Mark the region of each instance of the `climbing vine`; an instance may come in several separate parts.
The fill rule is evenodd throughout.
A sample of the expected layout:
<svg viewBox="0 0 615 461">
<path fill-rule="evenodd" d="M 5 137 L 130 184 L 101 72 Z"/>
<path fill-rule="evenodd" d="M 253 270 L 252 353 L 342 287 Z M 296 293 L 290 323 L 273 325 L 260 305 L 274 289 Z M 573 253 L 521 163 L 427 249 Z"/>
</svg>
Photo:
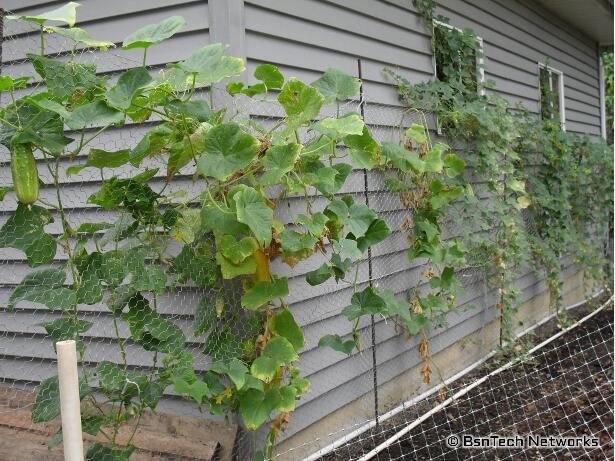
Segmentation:
<svg viewBox="0 0 615 461">
<path fill-rule="evenodd" d="M 457 221 L 463 223 L 459 232 L 469 249 L 467 268 L 482 267 L 497 295 L 495 305 L 503 310 L 503 339 L 511 339 L 514 316 L 518 303 L 518 293 L 514 285 L 523 264 L 531 254 L 542 263 L 546 273 L 553 307 L 558 306 L 561 295 L 562 256 L 574 253 L 576 263 L 582 263 L 596 281 L 605 280 L 603 269 L 606 259 L 604 244 L 612 207 L 612 194 L 599 186 L 597 172 L 602 169 L 608 178 L 613 178 L 610 149 L 603 143 L 593 143 L 588 139 L 563 132 L 556 117 L 540 120 L 521 107 L 510 107 L 506 101 L 495 95 L 486 95 L 484 90 L 494 83 L 481 81 L 481 52 L 477 38 L 471 30 L 460 30 L 446 26 L 446 18 L 438 17 L 438 22 L 434 22 L 434 3 L 414 1 L 414 5 L 432 29 L 437 79 L 413 85 L 390 69 L 384 70 L 398 85 L 401 97 L 409 106 L 435 116 L 437 127 L 451 146 L 468 164 L 477 177 L 472 186 L 466 185 L 462 203 L 453 209 Z M 608 188 L 612 181 L 605 179 L 601 184 Z M 583 205 L 584 199 L 592 204 L 588 207 Z"/>
</svg>

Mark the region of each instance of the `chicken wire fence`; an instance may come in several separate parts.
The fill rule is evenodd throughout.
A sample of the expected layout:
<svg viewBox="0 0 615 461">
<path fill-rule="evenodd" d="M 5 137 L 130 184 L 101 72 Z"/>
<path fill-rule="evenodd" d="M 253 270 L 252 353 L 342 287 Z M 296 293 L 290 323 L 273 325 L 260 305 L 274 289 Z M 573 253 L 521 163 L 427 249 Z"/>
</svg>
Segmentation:
<svg viewBox="0 0 615 461">
<path fill-rule="evenodd" d="M 350 336 L 351 324 L 339 314 L 350 302 L 352 291 L 331 281 L 312 288 L 304 282 L 305 273 L 316 268 L 307 263 L 291 268 L 276 263 L 273 268 L 278 274 L 287 275 L 292 288 L 288 302 L 299 324 L 303 326 L 307 342 L 299 363 L 303 373 L 312 383 L 311 392 L 301 399 L 285 433 L 290 443 L 276 454 L 275 459 L 300 459 L 368 425 L 376 426 L 336 448 L 327 456 L 332 459 L 356 459 L 391 431 L 412 422 L 411 414 L 380 424 L 380 418 L 395 402 L 380 393 L 380 387 L 422 362 L 417 351 L 419 338 L 407 338 L 391 319 L 373 317 L 360 323 L 359 334 L 363 350 L 348 357 L 318 348 L 319 337 L 332 332 Z M 14 289 L 32 272 L 21 250 L 0 249 L 0 386 L 0 425 L 19 423 L 24 429 L 39 430 L 28 418 L 34 400 L 30 392 L 56 373 L 57 363 L 52 341 L 62 334 L 58 312 L 37 304 L 35 296 L 15 304 L 11 299 Z M 99 189 L 103 180 L 116 176 L 123 179 L 145 170 L 165 170 L 166 158 L 149 156 L 137 170 L 128 165 L 99 171 L 92 168 L 74 172 L 81 158 L 61 158 L 56 179 L 46 167 L 43 157 L 36 157 L 41 182 L 40 202 L 49 204 L 49 215 L 42 216 L 46 231 L 55 237 L 62 236 L 62 218 L 74 229 L 83 226 L 84 248 L 89 252 L 101 248 L 116 250 L 118 266 L 132 265 L 131 277 L 156 277 L 155 262 L 142 255 L 131 255 L 130 240 L 122 237 L 134 220 L 125 210 L 108 210 L 95 206 L 87 199 Z M 197 371 L 206 371 L 213 361 L 233 357 L 243 338 L 251 336 L 255 319 L 240 308 L 240 288 L 231 284 L 224 286 L 226 304 L 209 336 L 195 336 L 193 323 L 199 304 L 216 297 L 216 293 L 177 278 L 167 282 L 163 293 L 145 296 L 144 301 L 153 306 L 152 319 L 167 319 L 183 332 Z M 426 268 L 419 262 L 408 263 L 404 224 L 407 214 L 397 194 L 385 190 L 382 174 L 355 170 L 340 193 L 347 194 L 377 210 L 393 232 L 389 238 L 371 249 L 359 269 L 359 288 L 370 285 L 391 289 L 398 297 L 410 300 L 414 289 L 421 286 Z M 125 363 L 129 370 L 146 373 L 160 366 L 160 356 L 128 341 L 121 351 L 116 342 L 130 336 L 129 325 L 109 314 L 108 299 L 102 302 L 79 305 L 79 318 L 88 329 L 80 334 L 80 344 L 88 353 L 80 367 L 91 375 L 100 362 Z M 464 288 L 459 302 L 469 309 L 436 326 L 431 334 L 432 353 L 444 348 L 452 341 L 446 327 L 454 327 L 459 340 L 464 336 L 463 322 L 471 319 L 473 331 L 480 331 L 499 316 L 480 261 L 458 274 Z M 420 114 L 406 113 L 399 107 L 379 103 L 366 94 L 359 99 L 343 104 L 339 113 L 361 112 L 376 141 L 400 142 L 406 127 L 424 121 Z M 44 46 L 47 57 L 97 65 L 97 72 L 114 82 L 122 70 L 141 65 L 141 57 L 130 52 L 78 50 L 71 55 L 69 44 L 60 36 L 48 35 Z M 4 25 L 0 72 L 16 77 L 36 75 L 25 53 L 38 51 L 38 33 L 25 23 L 11 22 Z M 255 126 L 273 127 L 283 114 L 265 100 L 226 96 L 222 90 L 214 92 L 216 101 L 230 105 L 230 116 L 248 119 Z M 168 184 L 158 171 L 148 183 L 154 192 L 173 194 L 196 210 L 204 182 L 194 180 L 195 166 L 186 167 Z M 404 439 L 386 450 L 390 459 L 413 459 L 468 459 L 442 447 L 438 431 L 424 429 L 421 435 L 433 445 L 415 447 Z M 111 151 L 134 148 L 153 123 L 148 122 L 111 129 L 99 136 L 90 147 Z M 157 409 L 162 413 L 198 418 L 204 417 L 194 405 L 174 396 L 169 388 Z M 352 402 L 335 428 L 329 425 L 309 441 L 292 437 Z M 244 460 L 266 435 L 241 430 L 235 444 L 235 458 Z M 301 197 L 291 197 L 278 210 L 278 218 L 287 223 L 303 210 Z M 17 209 L 17 201 L 11 192 L 0 203 L 0 225 L 5 225 Z M 0 151 L 0 185 L 12 184 L 8 151 L 3 146 Z M 49 275 L 49 290 L 37 296 L 62 296 L 63 285 L 71 283 L 71 278 L 59 280 Z M 181 263 L 180 243 L 164 242 L 167 261 Z M 60 268 L 69 257 L 60 245 L 53 263 L 47 269 Z M 495 426 L 479 426 L 481 418 L 495 422 L 497 413 L 485 416 L 472 412 L 477 428 L 494 430 Z M 407 383 L 402 395 L 418 394 L 425 388 L 421 383 Z M 32 252 L 47 250 L 28 246 L 28 225 L 23 223 L 23 247 Z M 33 80 L 28 88 L 17 92 L 18 97 L 41 88 L 41 83 Z M 450 424 L 433 416 L 433 427 L 451 431 Z M 64 219 L 55 208 L 60 199 L 65 209 Z M 455 232 L 453 218 L 445 226 L 449 235 Z M 122 277 L 123 271 L 113 275 L 114 267 L 109 266 L 109 278 Z M 7 93 L 2 93 L 1 106 L 11 102 Z M 54 187 L 55 179 L 63 185 L 58 196 Z M 226 425 L 221 416 L 205 416 Z M 199 268 L 193 270 L 193 280 L 199 279 Z M 441 381 L 438 370 L 434 370 L 434 381 Z M 154 75 L 161 67 L 150 67 Z M 208 94 L 200 93 L 197 98 L 208 98 Z M 87 288 L 95 295 L 96 285 Z M 475 398 L 487 398 L 488 392 Z"/>
</svg>

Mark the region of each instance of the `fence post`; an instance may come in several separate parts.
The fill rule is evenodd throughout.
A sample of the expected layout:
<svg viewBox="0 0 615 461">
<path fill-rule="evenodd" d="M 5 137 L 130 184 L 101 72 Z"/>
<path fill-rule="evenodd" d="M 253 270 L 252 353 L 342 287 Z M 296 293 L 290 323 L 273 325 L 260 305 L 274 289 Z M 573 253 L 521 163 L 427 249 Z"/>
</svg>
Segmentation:
<svg viewBox="0 0 615 461">
<path fill-rule="evenodd" d="M 79 383 L 77 365 L 76 342 L 72 340 L 56 342 L 56 347 L 58 359 L 58 368 L 61 414 L 62 431 L 64 452 L 64 461 L 83 461 L 83 446 L 81 422 L 79 387 Z"/>
<path fill-rule="evenodd" d="M 371 328 L 372 367 L 373 373 L 374 403 L 374 414 L 377 427 L 379 423 L 379 404 L 378 389 L 377 366 L 376 347 L 375 324 L 375 318 L 373 313 L 370 318 Z M 362 77 L 362 68 L 361 59 L 357 59 L 358 71 L 358 77 L 361 81 L 360 90 L 360 113 L 363 120 L 365 120 L 365 113 L 364 106 L 365 104 Z M 363 170 L 365 203 L 369 208 L 369 193 L 367 169 L 365 167 Z M 373 284 L 372 277 L 373 279 L 372 256 L 371 248 L 368 248 L 368 264 L 369 284 L 370 288 Z"/>
</svg>

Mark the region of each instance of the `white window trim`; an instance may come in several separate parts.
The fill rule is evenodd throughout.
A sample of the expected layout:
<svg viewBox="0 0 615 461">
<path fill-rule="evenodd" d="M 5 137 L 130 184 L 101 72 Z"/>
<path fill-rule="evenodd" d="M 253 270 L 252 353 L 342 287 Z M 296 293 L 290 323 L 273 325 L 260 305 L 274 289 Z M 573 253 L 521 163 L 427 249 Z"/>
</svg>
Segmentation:
<svg viewBox="0 0 615 461">
<path fill-rule="evenodd" d="M 477 66 L 479 69 L 479 74 L 477 83 L 479 88 L 479 95 L 484 97 L 485 93 L 484 85 L 481 85 L 485 82 L 484 61 L 484 47 L 483 49 L 484 42 L 481 36 L 476 35 L 476 41 L 478 42 L 479 46 L 480 55 L 477 60 Z M 460 28 L 438 20 L 433 20 L 432 23 L 433 23 L 432 38 L 435 34 L 435 26 L 441 26 L 452 30 L 456 30 L 460 32 L 464 31 Z M 434 76 L 437 77 L 437 71 L 435 51 L 432 56 L 433 67 L 434 71 Z"/>
<path fill-rule="evenodd" d="M 558 92 L 560 119 L 561 127 L 563 131 L 566 131 L 565 99 L 564 91 L 565 87 L 564 82 L 564 72 L 538 61 L 538 86 L 540 99 L 542 96 L 540 85 L 540 69 L 544 69 L 551 73 L 557 74 L 559 78 L 558 79 Z M 553 79 L 549 78 L 549 82 L 550 90 L 553 91 L 552 84 L 552 80 Z"/>
<path fill-rule="evenodd" d="M 599 56 L 599 85 L 600 107 L 601 131 L 602 138 L 606 140 L 607 136 L 606 111 L 605 80 L 604 67 L 604 63 L 602 57 L 603 56 Z"/>
</svg>

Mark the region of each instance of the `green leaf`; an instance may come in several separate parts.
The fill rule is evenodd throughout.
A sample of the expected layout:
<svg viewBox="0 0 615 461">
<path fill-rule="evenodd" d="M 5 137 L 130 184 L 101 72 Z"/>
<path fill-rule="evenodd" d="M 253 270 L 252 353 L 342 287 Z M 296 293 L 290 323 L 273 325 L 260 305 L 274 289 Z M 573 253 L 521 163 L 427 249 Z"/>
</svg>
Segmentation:
<svg viewBox="0 0 615 461">
<path fill-rule="evenodd" d="M 10 91 L 14 91 L 17 89 L 22 89 L 27 87 L 28 81 L 32 79 L 32 77 L 28 76 L 13 78 L 9 75 L 0 76 L 0 92 Z"/>
<path fill-rule="evenodd" d="M 48 337 L 52 340 L 55 350 L 55 343 L 59 341 L 70 340 L 77 340 L 77 349 L 82 353 L 84 349 L 83 343 L 79 339 L 80 335 L 88 331 L 93 324 L 90 321 L 80 320 L 73 321 L 72 319 L 64 318 L 60 318 L 53 321 L 40 324 L 46 330 Z"/>
<path fill-rule="evenodd" d="M 277 389 L 279 393 L 280 397 L 279 402 L 275 406 L 273 410 L 283 412 L 290 412 L 294 411 L 296 406 L 297 390 L 294 386 L 284 386 Z"/>
<path fill-rule="evenodd" d="M 26 254 L 29 266 L 34 267 L 52 262 L 55 256 L 57 244 L 54 238 L 44 232 L 44 226 L 54 221 L 49 211 L 41 207 L 34 205 L 29 206 L 19 203 L 16 210 L 8 219 L 0 231 L 0 247 L 4 248 L 9 247 L 21 250 Z"/>
<path fill-rule="evenodd" d="M 327 209 L 335 213 L 342 222 L 346 231 L 352 233 L 357 238 L 363 237 L 366 233 L 370 226 L 377 218 L 377 214 L 366 205 L 361 203 L 353 203 L 349 206 L 343 199 L 335 199 L 329 205 Z"/>
<path fill-rule="evenodd" d="M 180 16 L 172 16 L 158 23 L 148 25 L 137 30 L 124 39 L 122 46 L 123 49 L 139 48 L 143 48 L 147 49 L 150 45 L 158 44 L 171 37 L 181 29 L 185 24 L 185 19 Z"/>
<path fill-rule="evenodd" d="M 326 335 L 320 338 L 318 345 L 320 347 L 328 347 L 336 351 L 339 351 L 350 356 L 356 345 L 355 340 L 350 340 L 344 341 L 339 335 L 335 334 L 336 335 Z"/>
<path fill-rule="evenodd" d="M 262 355 L 273 358 L 279 365 L 285 365 L 293 362 L 299 359 L 299 358 L 291 342 L 285 338 L 280 336 L 275 336 L 268 341 Z"/>
<path fill-rule="evenodd" d="M 81 43 L 90 48 L 98 48 L 102 51 L 106 51 L 110 48 L 116 47 L 113 42 L 96 40 L 91 37 L 88 32 L 83 29 L 75 27 L 65 28 L 66 27 L 45 26 L 45 32 L 52 32 L 70 39 L 77 43 Z"/>
<path fill-rule="evenodd" d="M 315 237 L 308 234 L 304 234 L 291 230 L 285 229 L 280 235 L 279 240 L 285 255 L 292 254 L 298 254 L 303 258 L 304 256 L 312 253 L 315 245 L 319 240 Z"/>
<path fill-rule="evenodd" d="M 178 273 L 178 283 L 185 283 L 191 280 L 198 286 L 206 288 L 212 288 L 216 283 L 218 279 L 218 272 L 216 262 L 212 258 L 211 250 L 192 245 L 184 245 L 180 253 L 173 260 L 172 265 L 173 271 Z"/>
<path fill-rule="evenodd" d="M 426 131 L 424 126 L 420 124 L 412 124 L 406 131 L 406 136 L 412 140 L 419 144 L 425 144 L 427 141 L 427 136 Z"/>
<path fill-rule="evenodd" d="M 213 205 L 205 205 L 201 211 L 201 223 L 204 231 L 218 232 L 235 236 L 246 235 L 249 231 L 249 227 L 246 225 L 238 221 L 235 213 L 223 204 L 215 206 Z"/>
<path fill-rule="evenodd" d="M 198 120 L 200 122 L 208 122 L 211 118 L 211 109 L 206 100 L 191 100 L 187 101 L 175 100 L 165 106 L 165 109 L 170 113 L 177 114 Z"/>
<path fill-rule="evenodd" d="M 383 298 L 376 293 L 375 289 L 371 287 L 367 287 L 362 291 L 354 294 L 351 299 L 351 305 L 343 309 L 342 313 L 351 321 L 365 315 L 369 315 L 382 314 L 386 312 L 386 304 Z"/>
<path fill-rule="evenodd" d="M 96 64 L 84 64 L 76 62 L 65 62 L 55 59 L 47 58 L 39 55 L 27 54 L 28 59 L 32 62 L 33 66 L 37 72 L 45 81 L 47 85 L 49 99 L 60 101 L 67 100 L 71 102 L 78 96 L 77 102 L 90 101 L 95 95 L 104 90 L 107 78 L 96 76 Z M 38 96 L 32 96 L 35 100 Z"/>
<path fill-rule="evenodd" d="M 97 127 L 123 123 L 124 119 L 124 114 L 110 107 L 104 102 L 99 100 L 85 105 L 79 106 L 71 113 L 69 118 L 65 120 L 66 125 L 73 130 L 80 130 L 96 126 Z"/>
<path fill-rule="evenodd" d="M 438 173 L 442 171 L 444 164 L 441 157 L 445 150 L 448 149 L 448 146 L 438 143 L 431 149 L 426 153 L 424 158 L 425 166 L 425 171 L 434 173 Z"/>
<path fill-rule="evenodd" d="M 325 263 L 317 269 L 308 273 L 306 276 L 306 280 L 309 285 L 314 286 L 321 284 L 328 280 L 332 276 L 334 275 L 331 267 Z"/>
<path fill-rule="evenodd" d="M 324 213 L 318 212 L 312 215 L 308 217 L 308 216 L 302 214 L 298 215 L 297 219 L 297 223 L 303 225 L 306 229 L 310 233 L 318 238 L 322 237 L 323 235 L 328 218 Z"/>
<path fill-rule="evenodd" d="M 41 384 L 39 388 L 33 405 L 31 414 L 33 423 L 43 423 L 51 421 L 60 415 L 60 402 L 59 383 L 57 375 L 44 380 Z"/>
<path fill-rule="evenodd" d="M 340 139 L 349 135 L 362 135 L 365 125 L 360 115 L 352 113 L 342 117 L 336 118 L 331 117 L 323 119 L 314 126 L 314 129 L 333 139 Z"/>
<path fill-rule="evenodd" d="M 14 290 L 9 299 L 8 308 L 13 309 L 18 301 L 30 301 L 46 305 L 50 309 L 54 310 L 56 309 L 67 310 L 73 307 L 77 303 L 75 291 L 62 287 L 66 279 L 66 274 L 63 270 L 53 269 L 48 269 L 30 273 L 24 277 L 22 281 Z"/>
<path fill-rule="evenodd" d="M 196 74 L 195 82 L 207 85 L 212 85 L 226 78 L 239 75 L 245 70 L 245 65 L 242 59 L 234 57 L 224 56 L 224 52 L 225 46 L 219 43 L 214 43 L 199 49 L 185 60 L 178 63 L 177 66 L 189 74 Z"/>
<path fill-rule="evenodd" d="M 165 124 L 159 125 L 146 134 L 137 145 L 130 153 L 130 161 L 134 166 L 138 166 L 144 158 L 161 152 L 161 150 L 170 144 L 173 131 Z"/>
<path fill-rule="evenodd" d="M 251 366 L 251 375 L 266 383 L 270 382 L 274 377 L 279 365 L 277 361 L 270 357 L 262 355 L 264 356 L 257 357 L 253 362 Z"/>
<path fill-rule="evenodd" d="M 106 95 L 106 99 L 109 105 L 120 109 L 127 110 L 131 106 L 134 99 L 141 91 L 145 87 L 152 81 L 150 74 L 146 68 L 142 67 L 135 67 L 124 72 L 119 78 L 117 84 L 108 91 Z"/>
<path fill-rule="evenodd" d="M 452 178 L 462 174 L 465 168 L 465 162 L 456 155 L 454 154 L 447 154 L 444 159 L 444 164 L 446 167 L 446 172 L 448 176 Z"/>
<path fill-rule="evenodd" d="M 250 389 L 240 395 L 240 403 L 239 405 L 242 418 L 247 429 L 253 431 L 258 429 L 262 424 L 266 422 L 272 412 L 279 401 L 279 393 L 275 395 L 266 394 L 261 391 L 254 389 Z"/>
<path fill-rule="evenodd" d="M 187 396 L 193 399 L 200 405 L 203 403 L 205 397 L 210 395 L 210 391 L 208 385 L 203 381 L 198 379 L 191 383 L 189 383 L 182 379 L 177 378 L 173 380 L 175 392 L 183 396 Z"/>
<path fill-rule="evenodd" d="M 333 241 L 333 250 L 343 259 L 350 259 L 354 261 L 361 259 L 363 253 L 358 247 L 357 241 L 349 239 L 341 239 L 339 240 Z"/>
<path fill-rule="evenodd" d="M 222 181 L 228 179 L 228 177 L 249 165 L 255 157 L 259 148 L 259 143 L 257 139 L 251 135 L 243 131 L 239 125 L 232 122 L 228 122 L 214 127 L 208 131 L 204 147 L 205 153 L 200 156 L 197 166 L 197 171 L 204 176 L 210 176 Z"/>
<path fill-rule="evenodd" d="M 232 279 L 241 275 L 255 274 L 257 266 L 255 260 L 252 256 L 247 258 L 239 264 L 234 264 L 226 258 L 218 251 L 216 254 L 216 262 L 219 264 L 221 273 L 224 279 Z"/>
<path fill-rule="evenodd" d="M 30 122 L 17 132 L 11 128 L 5 125 L 0 133 L 0 139 L 7 147 L 12 143 L 26 144 L 31 143 L 55 156 L 61 154 L 67 145 L 74 141 L 64 135 L 64 124 L 58 114 L 41 109 L 25 103 L 20 109 L 18 113 L 21 120 L 29 120 Z M 9 122 L 20 123 L 16 120 L 17 114 L 11 114 L 7 117 Z"/>
<path fill-rule="evenodd" d="M 447 205 L 461 195 L 464 189 L 460 186 L 459 186 L 448 189 L 444 189 L 436 193 L 430 195 L 428 200 L 432 207 L 437 210 L 442 208 Z"/>
<path fill-rule="evenodd" d="M 301 145 L 293 143 L 278 145 L 270 147 L 266 152 L 265 156 L 262 161 L 264 172 L 260 179 L 261 185 L 275 185 L 279 183 L 284 175 L 292 170 L 299 156 L 301 149 Z"/>
<path fill-rule="evenodd" d="M 267 89 L 278 89 L 282 87 L 284 83 L 284 77 L 279 70 L 277 66 L 270 64 L 261 64 L 256 67 L 254 74 L 254 77 L 262 82 L 266 85 Z"/>
<path fill-rule="evenodd" d="M 96 368 L 96 376 L 98 377 L 99 383 L 104 392 L 108 393 L 108 394 L 120 391 L 122 390 L 126 382 L 126 376 L 117 364 L 107 361 L 102 361 Z"/>
<path fill-rule="evenodd" d="M 378 155 L 380 151 L 380 147 L 376 141 L 372 137 L 367 126 L 365 124 L 361 134 L 356 135 L 354 134 L 349 135 L 344 138 L 344 143 L 349 150 L 350 156 L 357 166 L 370 170 L 378 164 Z"/>
<path fill-rule="evenodd" d="M 312 85 L 317 88 L 324 97 L 327 103 L 331 103 L 337 101 L 341 102 L 355 97 L 359 92 L 361 84 L 360 80 L 347 74 L 340 70 L 334 68 L 330 68 L 318 79 Z"/>
<path fill-rule="evenodd" d="M 242 307 L 252 310 L 258 309 L 265 304 L 279 298 L 282 298 L 288 295 L 288 281 L 286 277 L 269 282 L 258 282 L 251 288 L 245 292 L 241 298 L 241 303 Z"/>
<path fill-rule="evenodd" d="M 234 264 L 239 264 L 254 253 L 258 249 L 258 245 L 254 238 L 250 237 L 245 237 L 238 241 L 235 237 L 228 235 L 223 235 L 218 241 L 218 247 L 223 256 Z"/>
<path fill-rule="evenodd" d="M 363 252 L 367 250 L 370 247 L 382 241 L 391 234 L 390 229 L 385 221 L 381 219 L 376 219 L 371 223 L 364 236 L 358 239 L 357 243 L 359 249 Z"/>
<path fill-rule="evenodd" d="M 85 165 L 83 165 L 76 167 L 71 167 L 67 168 L 67 174 L 70 175 L 71 171 L 75 173 L 86 167 L 107 168 L 116 168 L 122 166 L 130 161 L 130 150 L 126 149 L 113 152 L 100 149 L 92 148 L 88 154 L 88 159 Z"/>
<path fill-rule="evenodd" d="M 73 27 L 76 21 L 76 8 L 81 4 L 71 1 L 59 8 L 36 15 L 23 15 L 19 16 L 9 15 L 4 19 L 10 20 L 14 20 L 18 19 L 37 23 L 41 25 L 48 21 L 57 21 L 66 23 L 69 27 Z"/>
<path fill-rule="evenodd" d="M 289 129 L 293 130 L 305 123 L 310 121 L 318 116 L 324 100 L 323 96 L 319 92 L 315 87 L 306 84 L 296 79 L 289 79 L 282 89 L 278 97 L 278 101 L 284 108 L 288 116 L 288 121 Z"/>
<path fill-rule="evenodd" d="M 432 243 L 439 237 L 441 232 L 439 226 L 435 223 L 431 222 L 427 220 L 421 220 L 416 223 L 416 228 L 419 232 L 423 233 L 426 237 L 428 242 Z"/>
<path fill-rule="evenodd" d="M 271 241 L 272 236 L 273 216 L 273 210 L 267 206 L 263 198 L 255 189 L 248 187 L 244 187 L 233 196 L 236 206 L 236 212 L 238 221 L 247 225 L 251 230 L 259 243 L 264 247 L 268 246 Z"/>
<path fill-rule="evenodd" d="M 425 172 L 426 168 L 425 162 L 421 160 L 416 152 L 410 151 L 396 144 L 386 142 L 382 144 L 382 156 L 390 161 L 393 166 L 399 169 L 403 172 L 407 172 L 411 170 L 418 174 Z"/>
<path fill-rule="evenodd" d="M 272 332 L 287 339 L 293 346 L 297 352 L 304 347 L 304 336 L 302 330 L 296 322 L 290 310 L 288 309 L 283 309 L 274 315 L 269 321 L 269 327 Z"/>
</svg>

